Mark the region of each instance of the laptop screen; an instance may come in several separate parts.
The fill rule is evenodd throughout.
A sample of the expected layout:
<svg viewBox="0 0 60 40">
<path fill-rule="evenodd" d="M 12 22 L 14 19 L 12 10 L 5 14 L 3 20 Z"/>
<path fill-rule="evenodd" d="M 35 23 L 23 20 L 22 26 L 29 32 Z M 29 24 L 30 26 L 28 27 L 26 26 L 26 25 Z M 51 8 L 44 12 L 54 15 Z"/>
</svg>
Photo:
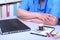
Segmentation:
<svg viewBox="0 0 60 40">
<path fill-rule="evenodd" d="M 17 31 L 22 30 L 20 31 L 30 29 L 29 27 L 17 19 L 8 19 L 6 20 L 0 20 L 0 24 L 1 32 L 3 33 L 8 32 L 15 31 L 19 30 Z"/>
</svg>

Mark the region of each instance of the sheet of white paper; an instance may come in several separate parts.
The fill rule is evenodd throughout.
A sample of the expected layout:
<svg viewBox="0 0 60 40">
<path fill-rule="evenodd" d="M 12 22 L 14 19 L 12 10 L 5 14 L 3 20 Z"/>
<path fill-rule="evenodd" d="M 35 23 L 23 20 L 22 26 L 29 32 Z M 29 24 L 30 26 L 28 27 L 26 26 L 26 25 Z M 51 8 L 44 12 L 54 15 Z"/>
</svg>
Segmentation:
<svg viewBox="0 0 60 40">
<path fill-rule="evenodd" d="M 52 28 L 44 27 L 44 30 L 43 31 L 36 29 L 37 30 L 32 30 L 31 33 L 43 35 L 46 35 L 46 33 L 49 33 L 53 31 L 55 29 Z"/>
</svg>

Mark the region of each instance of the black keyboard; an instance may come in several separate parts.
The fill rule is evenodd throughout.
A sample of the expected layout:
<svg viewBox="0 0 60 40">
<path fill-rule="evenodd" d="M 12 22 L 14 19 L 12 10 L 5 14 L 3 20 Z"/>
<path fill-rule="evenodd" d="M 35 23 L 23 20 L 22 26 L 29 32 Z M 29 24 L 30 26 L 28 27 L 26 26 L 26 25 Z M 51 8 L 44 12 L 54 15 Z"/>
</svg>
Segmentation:
<svg viewBox="0 0 60 40">
<path fill-rule="evenodd" d="M 20 32 L 27 31 L 31 30 L 30 29 L 29 27 L 17 19 L 9 19 L 5 20 L 0 20 L 0 34 L 8 34 Z"/>
</svg>

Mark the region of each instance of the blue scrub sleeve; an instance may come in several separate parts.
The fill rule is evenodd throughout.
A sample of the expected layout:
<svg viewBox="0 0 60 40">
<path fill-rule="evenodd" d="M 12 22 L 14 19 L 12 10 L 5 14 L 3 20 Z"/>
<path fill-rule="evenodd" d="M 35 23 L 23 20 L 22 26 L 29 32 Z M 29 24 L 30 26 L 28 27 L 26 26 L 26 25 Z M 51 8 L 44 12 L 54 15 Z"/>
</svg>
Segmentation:
<svg viewBox="0 0 60 40">
<path fill-rule="evenodd" d="M 54 0 L 53 3 L 53 5 L 50 13 L 58 18 L 60 18 L 60 0 Z"/>
<path fill-rule="evenodd" d="M 20 4 L 19 8 L 26 10 L 28 10 L 28 0 L 22 0 L 22 2 Z"/>
</svg>

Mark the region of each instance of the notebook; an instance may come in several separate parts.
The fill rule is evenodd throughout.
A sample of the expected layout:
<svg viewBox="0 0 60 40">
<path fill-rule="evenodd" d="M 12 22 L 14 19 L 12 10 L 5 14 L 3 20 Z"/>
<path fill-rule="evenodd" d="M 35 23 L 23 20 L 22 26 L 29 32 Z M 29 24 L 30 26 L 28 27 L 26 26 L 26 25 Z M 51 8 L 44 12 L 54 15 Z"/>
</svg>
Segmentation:
<svg viewBox="0 0 60 40">
<path fill-rule="evenodd" d="M 8 34 L 20 32 L 29 31 L 30 29 L 30 28 L 19 20 L 15 18 L 16 19 L 10 19 L 4 20 L 0 20 L 0 34 L 5 35 L 3 34 Z"/>
</svg>

